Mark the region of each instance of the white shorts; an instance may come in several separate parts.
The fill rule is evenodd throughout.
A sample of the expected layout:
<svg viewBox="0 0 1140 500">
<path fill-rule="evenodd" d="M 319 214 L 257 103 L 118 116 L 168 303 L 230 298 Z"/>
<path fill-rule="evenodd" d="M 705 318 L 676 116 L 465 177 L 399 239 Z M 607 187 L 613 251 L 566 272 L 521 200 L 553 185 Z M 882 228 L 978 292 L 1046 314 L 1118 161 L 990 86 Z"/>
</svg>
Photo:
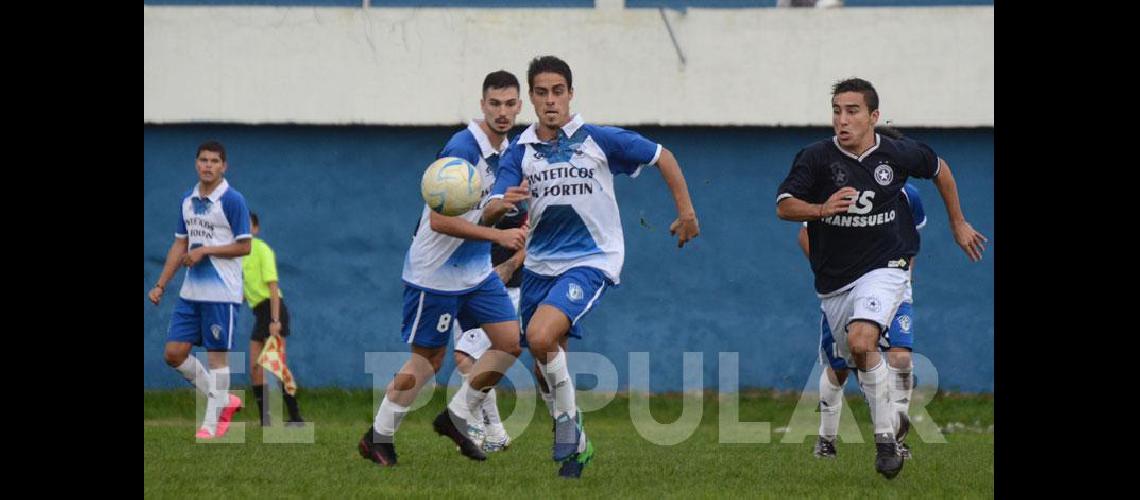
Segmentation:
<svg viewBox="0 0 1140 500">
<path fill-rule="evenodd" d="M 866 320 L 879 325 L 880 334 L 888 329 L 910 286 L 910 276 L 908 272 L 900 269 L 880 268 L 867 273 L 851 284 L 838 291 L 821 297 L 823 311 L 835 342 L 836 356 L 845 359 L 850 367 L 855 365 L 847 339 L 847 326 L 854 320 Z"/>
<path fill-rule="evenodd" d="M 462 352 L 476 359 L 480 358 L 491 346 L 491 341 L 482 328 L 477 328 L 465 331 L 462 331 L 458 321 L 453 321 L 453 332 L 455 344 L 454 350 L 458 352 Z M 508 287 L 507 291 L 517 313 L 520 300 L 520 289 L 516 287 Z"/>
</svg>

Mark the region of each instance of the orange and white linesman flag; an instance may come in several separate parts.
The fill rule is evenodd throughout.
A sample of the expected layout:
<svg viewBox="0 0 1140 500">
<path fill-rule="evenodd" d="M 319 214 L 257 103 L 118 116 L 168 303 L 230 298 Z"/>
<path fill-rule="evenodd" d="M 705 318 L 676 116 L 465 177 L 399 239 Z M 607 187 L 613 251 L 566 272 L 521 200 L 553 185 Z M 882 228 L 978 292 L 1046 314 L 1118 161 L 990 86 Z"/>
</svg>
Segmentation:
<svg viewBox="0 0 1140 500">
<path fill-rule="evenodd" d="M 267 341 L 257 361 L 260 366 L 274 374 L 284 385 L 286 392 L 291 395 L 295 395 L 298 386 L 285 362 L 285 354 L 282 350 L 278 337 L 271 335 Z"/>
</svg>

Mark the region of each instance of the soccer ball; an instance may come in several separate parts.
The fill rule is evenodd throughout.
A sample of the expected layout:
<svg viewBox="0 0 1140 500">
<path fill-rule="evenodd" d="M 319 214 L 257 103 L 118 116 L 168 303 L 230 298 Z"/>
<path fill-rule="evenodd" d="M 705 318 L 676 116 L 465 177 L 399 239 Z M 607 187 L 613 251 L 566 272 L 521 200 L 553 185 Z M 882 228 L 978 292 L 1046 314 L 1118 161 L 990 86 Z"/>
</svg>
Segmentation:
<svg viewBox="0 0 1140 500">
<path fill-rule="evenodd" d="M 476 168 L 466 160 L 454 157 L 447 157 L 436 160 L 428 167 L 421 180 L 421 194 L 425 202 L 435 212 L 448 216 L 455 216 L 463 214 L 475 208 L 480 203 L 482 196 L 482 181 Z"/>
</svg>

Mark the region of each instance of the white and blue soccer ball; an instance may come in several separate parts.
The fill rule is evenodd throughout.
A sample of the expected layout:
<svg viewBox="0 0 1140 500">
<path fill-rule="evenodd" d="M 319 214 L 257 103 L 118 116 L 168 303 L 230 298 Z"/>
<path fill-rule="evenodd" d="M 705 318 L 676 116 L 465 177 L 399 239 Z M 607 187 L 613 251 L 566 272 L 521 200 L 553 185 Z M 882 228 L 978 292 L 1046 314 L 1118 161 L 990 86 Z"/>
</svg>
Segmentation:
<svg viewBox="0 0 1140 500">
<path fill-rule="evenodd" d="M 437 160 L 428 167 L 421 180 L 421 194 L 425 202 L 434 211 L 442 215 L 451 216 L 461 215 L 477 207 L 481 201 L 482 181 L 477 169 L 469 162 L 461 158 L 446 157 Z"/>
</svg>

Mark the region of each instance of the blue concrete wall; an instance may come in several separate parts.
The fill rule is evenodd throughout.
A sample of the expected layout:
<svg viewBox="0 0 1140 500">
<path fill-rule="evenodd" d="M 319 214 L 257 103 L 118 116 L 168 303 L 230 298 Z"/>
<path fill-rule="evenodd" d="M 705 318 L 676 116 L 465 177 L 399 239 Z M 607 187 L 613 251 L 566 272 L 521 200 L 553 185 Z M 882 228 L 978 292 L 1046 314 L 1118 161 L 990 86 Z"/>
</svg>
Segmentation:
<svg viewBox="0 0 1140 500">
<path fill-rule="evenodd" d="M 400 339 L 402 262 L 421 209 L 418 185 L 422 170 L 457 127 L 179 126 L 144 126 L 144 277 L 139 298 L 144 307 L 144 388 L 179 387 L 184 383 L 162 360 L 162 344 L 181 276 L 175 279 L 161 306 L 155 308 L 143 297 L 159 273 L 178 218 L 178 197 L 196 182 L 193 161 L 196 145 L 208 139 L 220 140 L 229 148 L 229 180 L 262 218 L 263 236 L 277 252 L 281 283 L 295 322 L 289 359 L 302 386 L 367 387 L 373 380 L 364 367 L 365 351 L 407 351 Z M 681 251 L 667 232 L 675 212 L 665 184 L 654 169 L 633 180 L 619 176 L 616 187 L 625 231 L 627 255 L 622 286 L 608 293 L 601 305 L 583 321 L 587 338 L 572 343 L 572 350 L 601 352 L 616 365 L 623 388 L 628 382 L 628 352 L 651 352 L 652 390 L 671 391 L 682 388 L 682 352 L 704 351 L 704 381 L 711 387 L 717 383 L 717 351 L 740 351 L 740 386 L 802 389 L 816 359 L 818 311 L 809 265 L 794 242 L 798 225 L 776 219 L 774 203 L 777 188 L 799 147 L 830 134 L 827 129 L 633 127 L 673 150 L 683 167 L 701 223 L 702 236 Z M 917 351 L 929 357 L 939 372 L 942 389 L 993 391 L 994 247 L 979 264 L 971 264 L 952 239 L 943 205 L 932 182 L 917 180 L 930 217 L 915 272 L 915 324 Z M 993 130 L 915 130 L 904 132 L 931 145 L 950 164 L 957 179 L 965 213 L 977 229 L 994 240 Z M 244 308 L 237 345 L 246 345 L 253 317 Z"/>
</svg>

